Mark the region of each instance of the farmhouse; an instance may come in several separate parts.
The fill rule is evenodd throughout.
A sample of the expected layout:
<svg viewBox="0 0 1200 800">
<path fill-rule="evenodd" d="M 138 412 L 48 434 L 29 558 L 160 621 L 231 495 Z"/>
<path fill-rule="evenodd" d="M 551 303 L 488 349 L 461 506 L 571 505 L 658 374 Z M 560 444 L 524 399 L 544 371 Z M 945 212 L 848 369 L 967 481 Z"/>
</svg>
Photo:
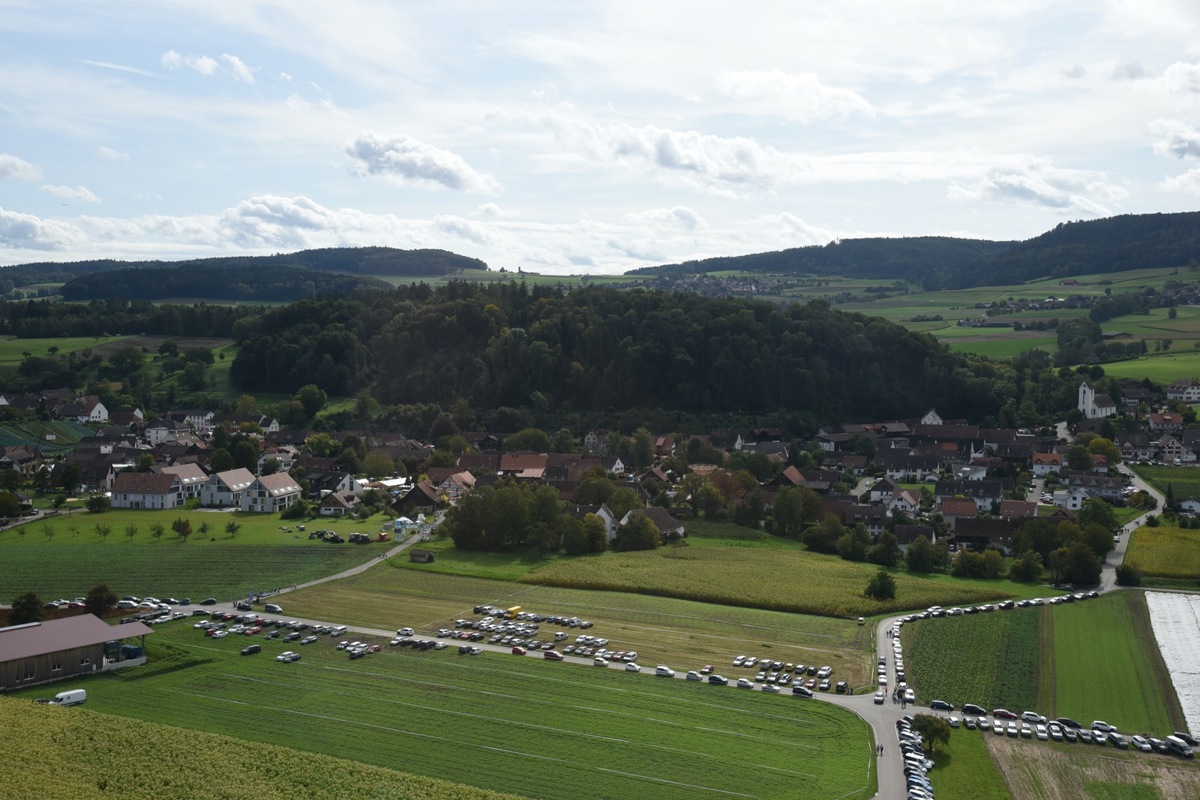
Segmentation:
<svg viewBox="0 0 1200 800">
<path fill-rule="evenodd" d="M 0 628 L 0 692 L 145 663 L 144 637 L 154 631 L 139 621 L 113 627 L 90 613 L 55 620 Z M 122 640 L 141 636 L 141 644 L 137 646 L 121 645 Z"/>
</svg>

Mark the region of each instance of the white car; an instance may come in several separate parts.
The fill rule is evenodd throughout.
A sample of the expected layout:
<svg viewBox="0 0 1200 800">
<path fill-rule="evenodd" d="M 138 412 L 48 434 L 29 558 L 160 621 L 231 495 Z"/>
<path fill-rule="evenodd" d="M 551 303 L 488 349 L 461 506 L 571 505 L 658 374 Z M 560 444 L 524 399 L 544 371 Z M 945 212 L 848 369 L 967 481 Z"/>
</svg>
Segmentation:
<svg viewBox="0 0 1200 800">
<path fill-rule="evenodd" d="M 703 681 L 704 679 L 702 675 L 698 672 L 693 670 L 686 673 L 685 679 L 689 681 Z"/>
<path fill-rule="evenodd" d="M 299 660 L 301 659 L 301 655 L 293 651 L 285 651 L 276 657 L 276 661 L 281 662 L 288 663 Z"/>
<path fill-rule="evenodd" d="M 637 663 L 633 662 L 628 662 L 625 666 L 625 671 L 630 672 L 641 672 L 641 667 Z"/>
<path fill-rule="evenodd" d="M 661 677 L 675 677 L 675 671 L 669 667 L 664 665 L 658 665 L 655 669 L 655 675 Z"/>
<path fill-rule="evenodd" d="M 737 679 L 736 688 L 749 689 L 754 689 L 754 684 L 751 680 L 743 677 Z"/>
<path fill-rule="evenodd" d="M 397 636 L 401 637 L 408 636 L 413 636 L 414 632 L 413 628 L 409 627 L 404 627 L 397 630 Z"/>
</svg>

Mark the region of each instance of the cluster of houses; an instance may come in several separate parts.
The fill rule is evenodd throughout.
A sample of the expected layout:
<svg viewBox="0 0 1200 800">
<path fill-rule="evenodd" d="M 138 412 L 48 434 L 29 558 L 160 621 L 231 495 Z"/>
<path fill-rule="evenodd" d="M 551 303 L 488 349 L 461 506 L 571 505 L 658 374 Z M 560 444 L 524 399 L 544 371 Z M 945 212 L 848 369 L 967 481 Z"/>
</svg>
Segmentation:
<svg viewBox="0 0 1200 800">
<path fill-rule="evenodd" d="M 110 492 L 113 507 L 171 509 L 188 503 L 270 513 L 283 511 L 302 498 L 312 501 L 322 516 L 353 514 L 363 491 L 372 488 L 388 493 L 395 514 L 413 517 L 453 504 L 465 494 L 502 478 L 549 485 L 568 503 L 584 478 L 596 472 L 619 476 L 647 500 L 667 494 L 680 509 L 648 507 L 632 512 L 651 518 L 664 540 L 684 534 L 687 499 L 678 495 L 676 476 L 660 465 L 675 453 L 676 439 L 663 435 L 651 438 L 656 465 L 632 474 L 618 456 L 604 453 L 610 435 L 604 429 L 587 432 L 582 453 L 504 452 L 501 434 L 463 433 L 471 449 L 451 467 L 427 467 L 420 481 L 397 479 L 370 482 L 351 476 L 337 460 L 305 454 L 305 431 L 283 431 L 275 420 L 259 415 L 224 415 L 198 410 L 177 411 L 150 422 L 134 409 L 109 413 L 96 398 L 45 392 L 39 399 L 3 396 L 3 403 L 47 410 L 78 423 L 86 418 L 95 431 L 52 466 L 56 474 L 74 464 L 82 492 Z M 832 515 L 848 526 L 862 524 L 874 535 L 892 527 L 903 547 L 922 534 L 931 540 L 948 537 L 955 548 L 1005 547 L 1019 524 L 1038 516 L 1037 502 L 1013 498 L 1015 474 L 1027 470 L 1037 477 L 1059 476 L 1052 499 L 1059 515 L 1069 519 L 1092 497 L 1118 501 L 1126 489 L 1121 477 L 1110 477 L 1106 458 L 1094 455 L 1091 470 L 1072 471 L 1065 468 L 1066 443 L 1022 431 L 946 421 L 932 410 L 920 419 L 844 425 L 817 433 L 824 460 L 812 470 L 790 466 L 790 446 L 780 430 L 716 431 L 698 437 L 717 451 L 757 454 L 780 466 L 778 476 L 760 488 L 766 511 L 785 487 L 808 487 L 822 499 L 822 516 Z M 1200 431 L 1185 431 L 1181 414 L 1167 410 L 1147 412 L 1142 430 L 1117 434 L 1114 440 L 1124 459 L 1194 463 L 1200 446 Z M 1161 400 L 1140 384 L 1123 385 L 1119 404 L 1085 380 L 1077 391 L 1083 426 L 1096 425 L 1119 412 L 1150 408 Z M 258 469 L 213 470 L 210 439 L 218 425 L 232 431 L 254 431 L 260 446 Z M 412 462 L 425 462 L 433 448 L 399 434 L 354 432 L 372 449 Z M 30 472 L 47 464 L 34 445 L 4 447 L 0 468 Z M 1165 399 L 1200 404 L 1200 382 L 1188 379 L 1169 386 Z M 605 522 L 610 541 L 628 518 L 616 519 L 606 507 L 569 506 L 578 516 L 594 512 Z M 879 476 L 861 496 L 837 494 L 837 486 L 869 474 Z M 940 527 L 907 523 L 924 511 L 941 515 Z M 692 463 L 690 472 L 712 476 L 718 467 Z M 925 484 L 933 495 L 932 508 L 921 490 L 911 484 Z M 293 474 L 302 475 L 308 495 Z"/>
</svg>

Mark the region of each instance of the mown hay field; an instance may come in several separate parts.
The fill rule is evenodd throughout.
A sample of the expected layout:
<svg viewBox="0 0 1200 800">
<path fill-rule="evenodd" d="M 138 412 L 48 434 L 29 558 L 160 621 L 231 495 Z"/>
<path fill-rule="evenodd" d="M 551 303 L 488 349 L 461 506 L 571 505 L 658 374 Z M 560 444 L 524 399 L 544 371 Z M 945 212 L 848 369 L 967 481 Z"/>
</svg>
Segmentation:
<svg viewBox="0 0 1200 800">
<path fill-rule="evenodd" d="M 1068 716 L 1085 724 L 1095 719 L 1104 719 L 1126 733 L 1146 733 L 1160 738 L 1183 727 L 1185 721 L 1170 677 L 1155 639 L 1144 594 L 1140 592 L 1113 592 L 1088 602 L 1058 605 L 1051 610 L 1052 646 L 1042 652 L 1053 652 L 1053 663 L 1039 675 L 1042 687 L 1054 696 L 1053 706 L 1041 711 L 1050 716 Z"/>
<path fill-rule="evenodd" d="M 848 620 L 705 603 L 644 594 L 585 590 L 423 572 L 398 568 L 393 561 L 354 576 L 301 590 L 281 598 L 288 614 L 385 630 L 408 626 L 429 635 L 441 627 L 454 627 L 455 618 L 475 618 L 473 607 L 484 603 L 508 608 L 517 605 L 531 612 L 575 616 L 595 622 L 589 633 L 609 639 L 613 650 L 638 650 L 642 663 L 667 664 L 677 669 L 695 669 L 710 663 L 724 669 L 739 653 L 785 661 L 827 664 L 853 688 L 867 690 L 873 669 L 869 656 L 871 628 Z"/>
<path fill-rule="evenodd" d="M 128 800 L 203 800 L 249 796 L 261 800 L 294 800 L 298 797 L 395 800 L 502 800 L 506 795 L 437 779 L 279 746 L 100 713 L 81 707 L 63 709 L 0 697 L 0 765 L 5 800 L 74 800 L 87 797 L 118 797 Z"/>
<path fill-rule="evenodd" d="M 760 548 L 663 547 L 653 551 L 614 553 L 557 562 L 527 574 L 521 581 L 573 588 L 644 593 L 714 603 L 846 618 L 938 605 L 972 604 L 1013 596 L 1019 589 L 1017 584 L 950 581 L 934 577 L 896 573 L 897 599 L 880 603 L 862 594 L 877 567 L 808 552 Z"/>
<path fill-rule="evenodd" d="M 164 643 L 207 660 L 181 669 L 138 675 L 133 671 L 60 684 L 61 688 L 86 687 L 91 711 L 217 733 L 380 766 L 399 766 L 416 775 L 447 778 L 473 786 L 548 799 L 652 797 L 683 800 L 702 796 L 864 800 L 875 794 L 874 759 L 866 724 L 853 714 L 830 704 L 630 673 L 493 652 L 463 657 L 454 650 L 415 652 L 409 648 L 389 648 L 352 662 L 329 636 L 310 646 L 236 636 L 214 641 L 183 621 L 157 627 L 150 641 L 150 659 Z M 278 663 L 273 656 L 286 648 L 301 650 L 302 661 Z M 257 641 L 265 652 L 244 657 L 237 654 L 248 641 Z M 210 757 L 201 747 L 194 747 L 191 759 Z"/>
</svg>

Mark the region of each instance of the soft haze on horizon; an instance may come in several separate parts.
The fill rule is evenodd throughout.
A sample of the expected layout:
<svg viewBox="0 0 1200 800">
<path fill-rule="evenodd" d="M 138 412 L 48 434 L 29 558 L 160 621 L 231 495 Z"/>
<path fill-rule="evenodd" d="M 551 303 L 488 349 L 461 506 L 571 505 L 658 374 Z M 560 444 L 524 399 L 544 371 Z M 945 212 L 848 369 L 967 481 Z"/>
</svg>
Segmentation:
<svg viewBox="0 0 1200 800">
<path fill-rule="evenodd" d="M 174 259 L 364 245 L 447 249 L 502 267 L 550 273 L 608 273 L 695 258 L 769 251 L 855 237 L 941 235 L 1025 240 L 1066 221 L 1133 213 L 1192 211 L 1200 206 L 1200 7 L 1194 0 L 1015 0 L 735 4 L 716 2 L 469 3 L 287 2 L 40 2 L 8 0 L 0 18 L 0 264 L 97 258 Z"/>
</svg>

